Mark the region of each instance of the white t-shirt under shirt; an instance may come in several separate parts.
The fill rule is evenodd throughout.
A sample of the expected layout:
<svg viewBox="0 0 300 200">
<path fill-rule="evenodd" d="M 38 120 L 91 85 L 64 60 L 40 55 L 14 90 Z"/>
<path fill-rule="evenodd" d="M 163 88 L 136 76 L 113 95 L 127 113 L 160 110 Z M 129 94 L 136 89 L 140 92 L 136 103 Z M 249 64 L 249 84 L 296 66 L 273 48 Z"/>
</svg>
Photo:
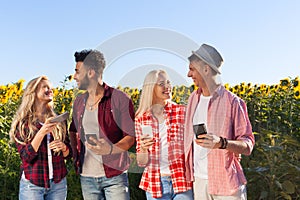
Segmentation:
<svg viewBox="0 0 300 200">
<path fill-rule="evenodd" d="M 52 155 L 50 147 L 49 149 L 50 138 L 51 136 L 49 132 L 47 135 L 47 143 L 48 159 L 49 175 L 49 179 L 53 179 L 53 170 Z"/>
<path fill-rule="evenodd" d="M 96 177 L 104 177 L 105 173 L 103 165 L 102 156 L 94 153 L 90 150 L 87 147 L 86 149 L 81 176 Z M 99 135 L 99 133 L 98 112 L 98 108 L 92 111 L 91 111 L 87 109 L 85 110 L 84 115 L 82 121 L 83 128 L 85 133 L 97 133 L 95 134 Z"/>
<path fill-rule="evenodd" d="M 194 143 L 194 176 L 195 176 L 202 179 L 208 179 L 207 163 L 207 154 L 209 150 L 209 149 L 201 147 L 201 146 L 195 143 L 195 140 Z M 201 94 L 199 103 L 198 103 L 193 119 L 193 125 L 203 123 L 207 124 L 207 115 L 209 102 L 211 98 L 211 96 L 204 96 Z M 195 135 L 194 138 L 196 139 Z"/>
<path fill-rule="evenodd" d="M 47 146 L 48 162 L 49 174 L 49 178 L 50 180 L 53 179 L 53 169 L 52 156 L 51 149 L 49 147 L 50 142 L 50 138 L 51 136 L 49 132 L 46 136 L 47 136 Z M 24 172 L 23 170 L 22 177 L 22 178 L 26 179 L 25 176 Z M 42 125 L 43 125 L 43 123 L 39 123 Z"/>
<path fill-rule="evenodd" d="M 168 152 L 167 132 L 167 127 L 165 119 L 164 122 L 159 124 L 159 129 L 160 147 L 160 173 L 163 174 L 171 174 L 169 167 Z"/>
</svg>

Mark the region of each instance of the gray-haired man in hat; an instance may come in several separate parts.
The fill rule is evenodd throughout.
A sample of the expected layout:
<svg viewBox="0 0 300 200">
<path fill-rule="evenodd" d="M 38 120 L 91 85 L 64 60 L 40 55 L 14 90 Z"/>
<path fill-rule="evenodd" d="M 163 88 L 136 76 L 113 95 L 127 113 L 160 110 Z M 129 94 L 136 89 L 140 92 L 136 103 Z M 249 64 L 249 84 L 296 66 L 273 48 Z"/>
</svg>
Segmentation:
<svg viewBox="0 0 300 200">
<path fill-rule="evenodd" d="M 243 100 L 224 88 L 219 81 L 219 77 L 221 73 L 220 68 L 223 62 L 222 56 L 215 48 L 203 43 L 197 51 L 192 51 L 192 55 L 188 58 L 190 62 L 188 76 L 192 78 L 195 84 L 199 89 L 191 94 L 187 108 L 186 121 L 185 142 L 186 158 L 188 162 L 186 174 L 189 179 L 194 180 L 194 195 L 196 200 L 215 199 L 247 199 L 246 190 L 246 180 L 240 162 L 241 154 L 250 155 L 252 151 L 255 141 L 250 122 L 248 117 L 246 104 Z M 204 124 L 205 127 L 200 130 L 194 129 L 200 124 Z M 198 137 L 194 134 L 198 132 Z"/>
</svg>

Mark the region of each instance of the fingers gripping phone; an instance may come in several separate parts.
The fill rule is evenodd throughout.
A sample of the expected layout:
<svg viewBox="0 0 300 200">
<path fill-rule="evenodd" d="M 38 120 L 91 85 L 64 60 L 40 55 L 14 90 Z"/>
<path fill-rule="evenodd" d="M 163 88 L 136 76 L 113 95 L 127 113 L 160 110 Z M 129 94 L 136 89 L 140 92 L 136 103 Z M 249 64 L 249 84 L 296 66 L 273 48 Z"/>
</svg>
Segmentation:
<svg viewBox="0 0 300 200">
<path fill-rule="evenodd" d="M 142 125 L 142 134 L 144 135 L 148 135 L 148 137 L 153 138 L 152 126 L 150 125 Z"/>
<path fill-rule="evenodd" d="M 203 134 L 207 134 L 207 132 L 206 125 L 203 123 L 199 124 L 193 125 L 194 135 L 195 133 L 197 140 L 198 138 L 198 136 Z"/>
<path fill-rule="evenodd" d="M 92 145 L 96 145 L 97 144 L 90 139 L 92 138 L 96 140 L 98 140 L 97 134 L 95 133 L 86 133 L 85 136 L 87 142 Z"/>
</svg>

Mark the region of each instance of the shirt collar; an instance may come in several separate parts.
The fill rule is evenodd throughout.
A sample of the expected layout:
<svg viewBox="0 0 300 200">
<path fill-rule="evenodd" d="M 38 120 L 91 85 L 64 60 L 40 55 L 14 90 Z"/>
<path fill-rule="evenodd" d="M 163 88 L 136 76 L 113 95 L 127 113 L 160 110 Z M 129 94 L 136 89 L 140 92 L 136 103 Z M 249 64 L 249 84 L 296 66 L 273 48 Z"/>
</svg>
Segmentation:
<svg viewBox="0 0 300 200">
<path fill-rule="evenodd" d="M 168 100 L 164 108 L 164 111 L 168 113 L 169 112 L 171 112 L 172 108 L 172 103 L 169 101 Z"/>
<path fill-rule="evenodd" d="M 103 83 L 104 93 L 104 97 L 111 97 L 112 93 L 110 85 L 109 87 L 104 81 Z"/>
<path fill-rule="evenodd" d="M 111 97 L 112 93 L 111 87 L 107 85 L 107 84 L 103 82 L 103 85 L 102 85 L 104 89 L 104 95 L 102 95 L 106 98 L 107 98 Z M 89 94 L 86 90 L 85 95 L 85 100 L 88 98 Z"/>
<path fill-rule="evenodd" d="M 172 110 L 172 104 L 174 104 L 170 101 L 167 101 L 166 106 L 165 104 L 164 111 L 162 112 L 166 113 L 170 113 Z M 149 110 L 147 111 L 146 111 L 144 115 L 147 117 L 153 117 L 153 115 L 151 111 Z"/>
<path fill-rule="evenodd" d="M 212 94 L 211 96 L 213 97 L 210 99 L 216 99 L 218 97 L 223 95 L 225 88 L 224 86 L 220 84 Z M 196 92 L 199 96 L 199 98 L 202 93 L 202 88 L 198 88 Z"/>
</svg>

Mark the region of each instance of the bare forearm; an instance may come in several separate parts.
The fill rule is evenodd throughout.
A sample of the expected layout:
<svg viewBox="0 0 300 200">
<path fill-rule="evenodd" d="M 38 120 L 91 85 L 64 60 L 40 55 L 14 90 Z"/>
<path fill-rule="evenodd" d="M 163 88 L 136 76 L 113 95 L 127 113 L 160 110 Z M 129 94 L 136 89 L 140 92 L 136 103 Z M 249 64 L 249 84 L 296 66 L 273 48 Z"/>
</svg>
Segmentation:
<svg viewBox="0 0 300 200">
<path fill-rule="evenodd" d="M 137 153 L 137 157 L 136 157 L 138 165 L 140 166 L 144 166 L 147 165 L 147 164 L 149 161 L 148 151 L 144 152 L 146 153 L 139 152 L 141 153 Z"/>
<path fill-rule="evenodd" d="M 124 138 L 117 143 L 116 144 L 112 144 L 112 150 L 111 154 L 114 154 L 121 153 L 128 150 L 128 149 L 132 147 L 135 141 L 135 138 L 131 136 L 125 136 Z"/>
<path fill-rule="evenodd" d="M 32 141 L 31 144 L 35 152 L 37 152 L 45 135 L 38 132 Z"/>
<path fill-rule="evenodd" d="M 68 156 L 70 152 L 69 148 L 65 145 L 65 147 L 63 151 L 62 149 L 63 156 L 66 157 Z"/>
<path fill-rule="evenodd" d="M 196 142 L 196 143 L 205 148 L 212 148 L 216 149 L 220 148 L 224 148 L 236 154 L 242 154 L 249 155 L 250 150 L 246 142 L 239 140 L 228 140 L 227 138 L 227 144 L 224 143 L 226 143 L 225 138 L 222 138 L 216 135 L 210 134 L 204 134 L 197 137 L 199 138 L 195 140 Z"/>
<path fill-rule="evenodd" d="M 227 140 L 228 142 L 227 147 L 226 149 L 234 153 L 239 154 L 247 154 L 248 150 L 249 152 L 247 144 L 243 141 L 235 140 Z"/>
</svg>

